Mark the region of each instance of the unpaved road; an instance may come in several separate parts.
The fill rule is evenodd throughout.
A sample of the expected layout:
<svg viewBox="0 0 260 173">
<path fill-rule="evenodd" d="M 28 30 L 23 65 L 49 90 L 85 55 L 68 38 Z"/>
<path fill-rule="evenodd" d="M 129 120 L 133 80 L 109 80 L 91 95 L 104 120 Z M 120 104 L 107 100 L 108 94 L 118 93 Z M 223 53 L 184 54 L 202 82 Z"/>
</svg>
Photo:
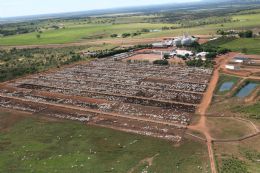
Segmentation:
<svg viewBox="0 0 260 173">
<path fill-rule="evenodd" d="M 217 173 L 215 162 L 214 153 L 212 145 L 212 138 L 210 134 L 209 129 L 207 126 L 206 122 L 207 118 L 206 116 L 206 112 L 211 103 L 213 97 L 214 91 L 217 85 L 219 78 L 219 71 L 221 67 L 226 66 L 224 65 L 228 62 L 228 58 L 225 57 L 227 56 L 222 56 L 217 59 L 217 66 L 214 71 L 213 74 L 212 78 L 208 86 L 208 88 L 204 95 L 203 99 L 197 110 L 197 115 L 198 113 L 201 117 L 200 120 L 197 125 L 187 127 L 192 130 L 198 131 L 204 134 L 206 138 L 207 142 L 208 151 L 212 173 Z"/>
</svg>

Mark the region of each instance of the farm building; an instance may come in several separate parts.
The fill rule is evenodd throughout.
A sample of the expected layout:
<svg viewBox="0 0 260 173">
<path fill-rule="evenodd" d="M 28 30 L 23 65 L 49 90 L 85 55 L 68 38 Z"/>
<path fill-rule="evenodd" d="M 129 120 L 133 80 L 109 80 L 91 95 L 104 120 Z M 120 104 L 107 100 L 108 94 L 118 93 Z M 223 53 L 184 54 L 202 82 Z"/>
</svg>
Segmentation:
<svg viewBox="0 0 260 173">
<path fill-rule="evenodd" d="M 182 39 L 178 38 L 174 40 L 174 45 L 177 46 L 182 46 Z"/>
<path fill-rule="evenodd" d="M 231 70 L 239 70 L 241 68 L 238 66 L 229 64 L 225 66 L 226 69 Z"/>
<path fill-rule="evenodd" d="M 251 60 L 249 58 L 245 57 L 234 57 L 232 60 L 233 63 L 247 63 Z"/>
<path fill-rule="evenodd" d="M 154 48 L 167 48 L 168 47 L 167 44 L 166 44 L 162 42 L 157 42 L 159 43 L 153 43 L 152 46 Z"/>
<path fill-rule="evenodd" d="M 171 56 L 177 56 L 175 55 L 180 56 L 186 56 L 186 55 L 190 56 L 194 55 L 192 51 L 184 50 L 175 50 L 171 52 L 170 55 Z"/>
<path fill-rule="evenodd" d="M 175 38 L 174 42 L 173 40 L 175 46 L 188 46 L 192 44 L 193 43 L 198 40 L 198 39 L 191 36 L 183 35 L 185 36 Z"/>
<path fill-rule="evenodd" d="M 206 55 L 209 53 L 207 52 L 201 52 L 195 55 L 197 56 L 195 57 L 200 58 L 204 61 L 206 61 Z"/>
</svg>

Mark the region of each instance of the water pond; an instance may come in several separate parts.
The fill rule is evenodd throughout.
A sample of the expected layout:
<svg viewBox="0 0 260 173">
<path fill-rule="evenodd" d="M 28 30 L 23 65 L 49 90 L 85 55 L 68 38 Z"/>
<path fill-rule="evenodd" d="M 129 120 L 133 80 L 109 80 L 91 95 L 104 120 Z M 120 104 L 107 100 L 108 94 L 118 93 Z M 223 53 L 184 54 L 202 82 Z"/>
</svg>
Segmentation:
<svg viewBox="0 0 260 173">
<path fill-rule="evenodd" d="M 219 92 L 230 91 L 234 84 L 234 82 L 226 82 L 222 84 L 219 90 Z"/>
<path fill-rule="evenodd" d="M 258 84 L 250 82 L 251 83 L 249 83 L 240 90 L 236 95 L 237 97 L 242 98 L 249 96 L 254 90 L 258 85 Z"/>
</svg>

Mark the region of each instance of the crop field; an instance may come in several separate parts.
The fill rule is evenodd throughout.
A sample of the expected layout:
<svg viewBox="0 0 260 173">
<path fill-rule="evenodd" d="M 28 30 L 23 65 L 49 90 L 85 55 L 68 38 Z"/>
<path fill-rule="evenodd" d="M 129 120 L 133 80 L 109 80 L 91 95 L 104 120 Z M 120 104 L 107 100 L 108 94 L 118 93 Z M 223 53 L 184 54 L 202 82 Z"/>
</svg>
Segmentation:
<svg viewBox="0 0 260 173">
<path fill-rule="evenodd" d="M 212 74 L 212 69 L 195 68 L 176 66 L 158 66 L 150 64 L 134 63 L 126 63 L 119 61 L 110 58 L 95 61 L 88 63 L 66 68 L 52 73 L 40 74 L 21 79 L 2 85 L 0 96 L 0 106 L 10 108 L 32 112 L 44 113 L 50 116 L 81 121 L 90 124 L 161 138 L 177 142 L 181 141 L 184 132 L 202 98 Z M 125 58 L 126 54 L 121 54 Z M 119 60 L 120 56 L 115 56 Z"/>
<path fill-rule="evenodd" d="M 205 145 L 201 143 L 192 141 L 186 138 L 180 146 L 173 146 L 173 144 L 166 141 L 122 132 L 98 127 L 91 127 L 77 122 L 63 121 L 46 117 L 36 114 L 31 115 L 27 113 L 11 111 L 0 109 L 0 150 L 1 154 L 0 161 L 0 172 L 26 173 L 31 172 L 44 173 L 48 172 L 67 173 L 76 172 L 81 173 L 90 172 L 94 173 L 107 172 L 112 172 L 116 173 L 129 172 L 135 173 L 143 171 L 154 172 L 162 172 L 166 173 L 177 172 L 183 173 L 190 172 L 197 173 L 209 171 L 208 165 L 209 163 Z"/>
</svg>

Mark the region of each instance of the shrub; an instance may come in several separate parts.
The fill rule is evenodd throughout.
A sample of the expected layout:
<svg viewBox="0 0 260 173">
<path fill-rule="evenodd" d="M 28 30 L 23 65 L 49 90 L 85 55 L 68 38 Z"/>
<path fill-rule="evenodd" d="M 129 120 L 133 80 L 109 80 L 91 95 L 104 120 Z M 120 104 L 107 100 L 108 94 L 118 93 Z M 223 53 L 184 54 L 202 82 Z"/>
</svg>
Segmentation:
<svg viewBox="0 0 260 173">
<path fill-rule="evenodd" d="M 249 30 L 245 31 L 243 31 L 239 32 L 239 36 L 242 38 L 252 38 L 253 36 L 253 31 Z"/>
<path fill-rule="evenodd" d="M 118 37 L 118 34 L 113 34 L 109 37 L 115 38 Z"/>
<path fill-rule="evenodd" d="M 129 33 L 123 33 L 122 36 L 124 38 L 131 36 L 131 34 Z"/>
<path fill-rule="evenodd" d="M 169 65 L 169 62 L 166 60 L 155 60 L 153 63 L 153 64 L 158 65 Z"/>
</svg>

